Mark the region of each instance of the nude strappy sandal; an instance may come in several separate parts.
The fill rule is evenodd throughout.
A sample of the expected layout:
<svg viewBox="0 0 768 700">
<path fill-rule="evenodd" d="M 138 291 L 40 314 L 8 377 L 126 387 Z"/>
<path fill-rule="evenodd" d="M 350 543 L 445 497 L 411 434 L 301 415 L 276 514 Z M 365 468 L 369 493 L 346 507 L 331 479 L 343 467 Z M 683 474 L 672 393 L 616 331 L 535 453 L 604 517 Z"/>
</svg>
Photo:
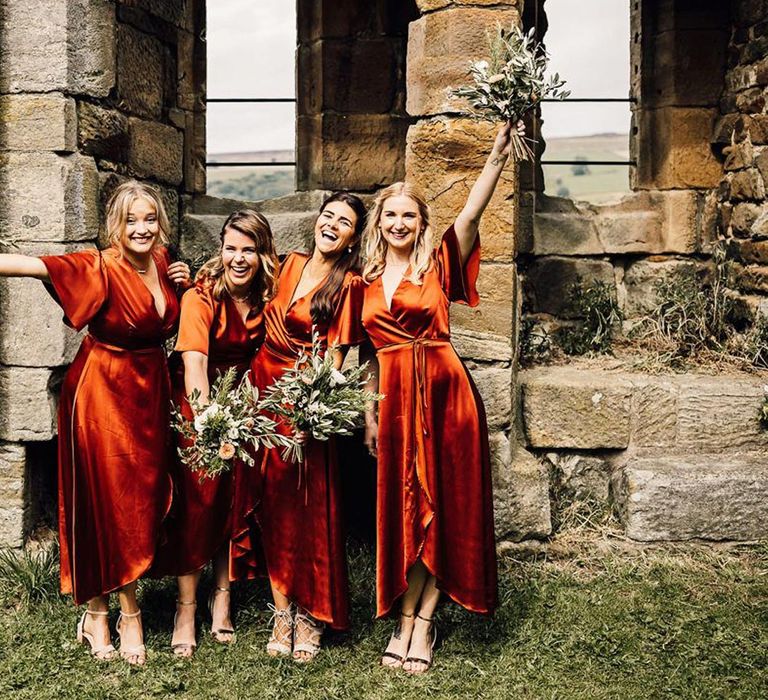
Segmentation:
<svg viewBox="0 0 768 700">
<path fill-rule="evenodd" d="M 98 647 L 94 644 L 94 640 L 92 635 L 84 630 L 85 619 L 88 615 L 95 616 L 108 616 L 109 611 L 95 611 L 86 609 L 83 613 L 76 627 L 77 642 L 80 644 L 88 644 L 91 656 L 102 661 L 108 661 L 113 659 L 116 651 L 114 646 L 110 643 L 106 645 Z"/>
<path fill-rule="evenodd" d="M 183 642 L 171 643 L 171 648 L 174 654 L 175 655 L 182 658 L 188 658 L 193 655 L 197 647 L 196 641 L 191 642 Z M 196 606 L 197 605 L 196 601 L 186 601 L 176 600 L 176 606 Z M 174 615 L 174 631 L 175 633 L 178 615 L 178 609 Z"/>
<path fill-rule="evenodd" d="M 121 611 L 116 625 L 117 635 L 121 642 L 118 651 L 121 658 L 131 665 L 144 665 L 146 661 L 146 647 L 143 643 L 134 647 L 126 647 L 122 644 L 121 633 L 122 621 L 126 618 L 134 618 L 142 616 L 140 610 L 134 613 L 126 613 Z M 136 661 L 129 660 L 135 657 Z"/>
</svg>

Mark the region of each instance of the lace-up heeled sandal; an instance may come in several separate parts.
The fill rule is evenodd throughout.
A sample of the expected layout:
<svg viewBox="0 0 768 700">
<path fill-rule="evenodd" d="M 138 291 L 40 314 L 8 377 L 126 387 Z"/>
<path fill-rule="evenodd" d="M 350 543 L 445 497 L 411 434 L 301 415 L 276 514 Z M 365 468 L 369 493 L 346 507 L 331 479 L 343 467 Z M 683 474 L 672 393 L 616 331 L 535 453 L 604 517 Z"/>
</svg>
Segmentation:
<svg viewBox="0 0 768 700">
<path fill-rule="evenodd" d="M 317 655 L 321 648 L 321 640 L 325 628 L 325 624 L 317 620 L 302 608 L 298 608 L 295 616 L 294 631 L 293 660 L 298 663 L 306 663 L 312 661 Z M 296 639 L 303 638 L 304 641 L 297 643 Z M 309 655 L 305 657 L 298 656 L 303 653 Z"/>
<path fill-rule="evenodd" d="M 287 656 L 291 654 L 293 650 L 294 608 L 292 604 L 285 608 L 279 610 L 274 604 L 268 604 L 268 608 L 272 611 L 272 616 L 270 620 L 272 631 L 268 642 L 266 646 L 267 653 L 271 656 Z"/>
</svg>

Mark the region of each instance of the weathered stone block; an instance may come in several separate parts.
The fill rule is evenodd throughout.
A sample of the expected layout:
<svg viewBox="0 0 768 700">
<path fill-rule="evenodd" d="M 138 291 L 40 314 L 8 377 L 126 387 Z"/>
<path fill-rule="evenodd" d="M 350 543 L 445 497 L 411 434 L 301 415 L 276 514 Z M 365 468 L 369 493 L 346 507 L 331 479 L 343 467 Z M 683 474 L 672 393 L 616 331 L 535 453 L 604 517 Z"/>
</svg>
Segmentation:
<svg viewBox="0 0 768 700">
<path fill-rule="evenodd" d="M 766 381 L 759 379 L 713 378 L 698 376 L 680 381 L 677 445 L 681 450 L 718 453 L 739 450 L 765 450 L 768 446 L 768 432 L 762 429 L 758 417 L 758 409 L 764 394 L 762 386 Z"/>
<path fill-rule="evenodd" d="M 607 502 L 609 497 L 609 491 L 611 467 L 608 461 L 602 457 L 583 454 L 563 452 L 553 452 L 546 455 L 547 461 L 552 465 L 553 477 L 553 486 L 556 491 L 570 500 L 592 499 Z"/>
<path fill-rule="evenodd" d="M 490 436 L 491 458 L 493 477 L 494 501 L 494 511 L 497 539 L 508 538 L 519 540 L 533 537 L 540 538 L 548 536 L 551 532 L 551 524 L 548 475 L 546 469 L 534 456 L 512 443 L 504 432 L 492 432 Z"/>
<path fill-rule="evenodd" d="M 0 547 L 21 547 L 23 539 L 24 487 L 24 478 L 26 451 L 23 445 L 3 442 L 0 446 Z"/>
<path fill-rule="evenodd" d="M 76 154 L 61 156 L 50 153 L 6 152 L 0 154 L 0 169 L 4 174 L 3 206 L 0 210 L 0 230 L 8 232 L 20 241 L 46 241 L 59 242 L 95 239 L 98 226 L 98 174 L 93 159 Z"/>
<path fill-rule="evenodd" d="M 75 103 L 73 99 L 60 94 L 52 93 L 43 95 L 0 95 L 0 121 L 3 125 L 0 135 L 0 150 L 71 152 L 77 150 L 76 133 Z"/>
<path fill-rule="evenodd" d="M 451 341 L 460 357 L 466 360 L 507 364 L 512 361 L 512 345 L 510 339 L 497 334 L 470 331 L 452 322 L 451 335 Z"/>
<path fill-rule="evenodd" d="M 479 332 L 491 333 L 502 338 L 511 338 L 513 329 L 513 311 L 515 303 L 515 272 L 513 264 L 481 263 L 481 269 L 478 281 L 478 290 L 481 300 L 479 306 L 473 308 L 460 304 L 454 304 L 451 308 L 451 323 L 453 327 Z"/>
<path fill-rule="evenodd" d="M 502 428 L 509 425 L 511 416 L 512 376 L 510 368 L 480 368 L 474 370 L 471 374 L 485 405 L 487 419 L 489 428 Z"/>
<path fill-rule="evenodd" d="M 181 184 L 183 176 L 183 136 L 177 129 L 168 125 L 130 117 L 129 123 L 130 137 L 130 154 L 129 165 L 134 174 L 140 177 L 154 178 L 173 185 Z"/>
<path fill-rule="evenodd" d="M 51 374 L 49 369 L 0 366 L 0 403 L 4 408 L 0 415 L 0 440 L 15 441 L 41 441 L 51 439 L 56 433 L 56 411 L 55 400 L 48 388 Z"/>
<path fill-rule="evenodd" d="M 724 167 L 725 171 L 732 171 L 744 169 L 753 165 L 755 153 L 751 141 L 748 139 L 723 149 L 723 154 L 725 158 Z"/>
<path fill-rule="evenodd" d="M 747 264 L 754 264 L 763 265 L 768 264 L 768 241 L 759 241 L 730 239 L 727 244 L 727 249 L 730 256 L 737 261 Z"/>
<path fill-rule="evenodd" d="M 748 138 L 756 145 L 768 144 L 768 114 L 741 115 L 728 114 L 717 120 L 712 139 L 713 143 L 729 144 L 734 140 L 738 142 Z"/>
<path fill-rule="evenodd" d="M 768 536 L 768 500 L 764 497 L 768 486 L 768 472 L 764 454 L 747 454 L 725 457 L 719 453 L 705 455 L 670 457 L 650 457 L 632 460 L 623 468 L 616 490 L 627 534 L 630 538 L 641 541 L 705 539 L 742 541 L 762 539 Z"/>
<path fill-rule="evenodd" d="M 416 4 L 421 12 L 428 12 L 449 7 L 472 6 L 506 6 L 520 8 L 522 4 L 521 0 L 416 0 Z"/>
<path fill-rule="evenodd" d="M 664 378 L 639 378 L 634 374 L 631 379 L 633 384 L 632 401 L 632 423 L 631 438 L 634 445 L 640 447 L 673 447 L 676 443 L 679 388 L 675 382 Z"/>
<path fill-rule="evenodd" d="M 658 305 L 659 301 L 656 289 L 658 281 L 668 276 L 676 273 L 679 269 L 695 264 L 690 261 L 676 260 L 639 260 L 630 264 L 626 269 L 624 276 L 625 300 L 624 312 L 627 317 L 637 317 L 651 313 Z"/>
<path fill-rule="evenodd" d="M 126 24 L 120 24 L 117 33 L 117 96 L 121 107 L 134 114 L 150 118 L 160 118 L 162 113 L 166 65 L 166 52 L 162 44 L 157 38 L 143 33 Z"/>
<path fill-rule="evenodd" d="M 419 185 L 432 209 L 432 225 L 436 236 L 441 236 L 463 208 L 470 190 L 489 154 L 494 138 L 495 126 L 466 119 L 439 118 L 417 122 L 408 130 L 405 165 L 408 181 Z M 517 182 L 515 169 L 508 165 L 480 222 L 480 232 L 484 261 L 509 262 L 513 260 L 515 248 L 514 233 L 516 229 L 516 196 Z"/>
<path fill-rule="evenodd" d="M 603 247 L 597 233 L 594 216 L 580 213 L 560 213 L 538 212 L 534 214 L 533 231 L 534 236 L 532 252 L 536 255 L 550 255 L 554 254 L 569 255 L 598 255 L 603 254 Z"/>
<path fill-rule="evenodd" d="M 729 222 L 733 235 L 748 235 L 751 231 L 753 225 L 761 215 L 762 209 L 760 205 L 749 202 L 742 202 L 733 207 L 732 213 Z"/>
<path fill-rule="evenodd" d="M 714 122 L 718 115 L 718 109 L 665 107 L 653 110 L 639 110 L 635 112 L 641 141 L 649 146 L 640 156 L 636 172 L 638 188 L 673 189 L 708 188 L 717 186 L 722 176 L 722 167 L 712 152 L 710 145 Z"/>
<path fill-rule="evenodd" d="M 730 198 L 735 201 L 750 200 L 762 200 L 766 194 L 765 186 L 759 172 L 756 168 L 749 168 L 749 169 L 734 173 L 730 183 Z"/>
<path fill-rule="evenodd" d="M 47 92 L 58 91 L 95 96 L 106 96 L 114 84 L 115 70 L 114 37 L 115 12 L 113 3 L 100 0 L 73 0 L 69 2 L 58 0 L 42 0 L 32 3 L 25 0 L 6 0 L 0 20 L 0 34 L 3 38 L 3 50 L 0 54 L 0 92 Z"/>
<path fill-rule="evenodd" d="M 540 370 L 528 370 L 519 373 L 518 377 L 522 388 L 522 406 L 524 430 L 529 444 L 533 447 L 576 449 L 626 448 L 629 443 L 631 385 L 626 379 L 606 374 L 592 374 L 567 368 Z"/>
<path fill-rule="evenodd" d="M 121 112 L 82 101 L 78 106 L 77 113 L 78 141 L 83 152 L 99 159 L 104 159 L 115 162 L 124 163 L 128 161 L 130 153 L 130 139 L 128 118 Z"/>
<path fill-rule="evenodd" d="M 597 280 L 609 285 L 614 285 L 614 268 L 608 261 L 581 259 L 574 259 L 552 256 L 535 259 L 524 272 L 523 289 L 527 305 L 530 311 L 536 313 L 547 313 L 566 318 L 574 317 L 574 311 L 571 307 L 572 288 L 581 281 L 587 283 Z"/>
<path fill-rule="evenodd" d="M 459 111 L 462 107 L 461 102 L 449 97 L 449 88 L 459 86 L 467 81 L 470 62 L 484 57 L 487 52 L 486 30 L 498 21 L 507 26 L 519 23 L 520 16 L 516 7 L 511 5 L 502 8 L 452 7 L 443 11 L 427 14 L 411 24 L 409 30 L 407 62 L 407 81 L 408 89 L 406 109 L 411 116 L 420 116 Z"/>
</svg>

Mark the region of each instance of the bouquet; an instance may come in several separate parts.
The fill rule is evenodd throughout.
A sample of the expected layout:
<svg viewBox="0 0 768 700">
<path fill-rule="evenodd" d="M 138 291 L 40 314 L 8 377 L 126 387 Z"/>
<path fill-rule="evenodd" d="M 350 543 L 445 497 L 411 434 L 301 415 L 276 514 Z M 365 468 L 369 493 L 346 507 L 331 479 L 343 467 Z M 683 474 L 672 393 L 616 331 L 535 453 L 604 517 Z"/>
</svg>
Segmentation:
<svg viewBox="0 0 768 700">
<path fill-rule="evenodd" d="M 258 404 L 259 409 L 284 418 L 295 430 L 309 432 L 314 439 L 324 441 L 334 434 L 350 435 L 352 430 L 360 425 L 367 403 L 380 399 L 384 396 L 364 389 L 368 376 L 365 372 L 367 363 L 342 372 L 335 369 L 333 359 L 333 347 L 324 353 L 317 332 L 313 332 L 312 353 L 301 353 L 294 366 L 275 381 Z M 303 446 L 293 441 L 283 452 L 284 459 L 300 463 L 304 461 Z"/>
<path fill-rule="evenodd" d="M 514 123 L 521 119 L 545 98 L 562 100 L 570 96 L 570 91 L 561 90 L 565 83 L 556 72 L 548 81 L 544 76 L 548 61 L 548 56 L 542 45 L 534 40 L 534 28 L 526 34 L 515 25 L 507 30 L 498 22 L 496 28 L 486 32 L 490 59 L 477 61 L 470 65 L 470 74 L 475 84 L 450 91 L 453 97 L 465 98 L 473 109 L 466 114 L 475 118 L 493 121 L 510 121 Z M 513 151 L 517 160 L 526 160 L 533 157 L 533 152 L 523 138 L 513 130 L 511 137 Z"/>
<path fill-rule="evenodd" d="M 188 446 L 179 446 L 178 453 L 183 463 L 192 470 L 199 473 L 201 479 L 212 478 L 230 470 L 235 459 L 239 459 L 252 467 L 255 461 L 248 448 L 290 446 L 292 440 L 276 431 L 276 422 L 258 413 L 258 392 L 251 384 L 246 374 L 236 387 L 236 369 L 230 368 L 226 373 L 218 377 L 211 388 L 208 405 L 202 405 L 199 391 L 195 390 L 188 399 L 195 416 L 193 421 L 186 419 L 177 407 L 172 410 L 173 426 L 185 440 Z"/>
</svg>

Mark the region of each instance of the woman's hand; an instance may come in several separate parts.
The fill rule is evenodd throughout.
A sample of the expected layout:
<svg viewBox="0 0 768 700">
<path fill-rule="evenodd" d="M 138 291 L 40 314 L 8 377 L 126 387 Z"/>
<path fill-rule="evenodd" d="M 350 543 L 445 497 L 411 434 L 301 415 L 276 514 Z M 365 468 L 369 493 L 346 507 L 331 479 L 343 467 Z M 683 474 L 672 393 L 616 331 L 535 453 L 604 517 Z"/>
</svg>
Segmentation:
<svg viewBox="0 0 768 700">
<path fill-rule="evenodd" d="M 377 457 L 378 441 L 378 423 L 376 418 L 370 418 L 366 417 L 365 428 L 364 443 L 372 457 Z"/>
<path fill-rule="evenodd" d="M 185 286 L 189 286 L 191 283 L 190 269 L 186 262 L 178 261 L 169 265 L 167 274 L 171 281 L 178 285 Z"/>
<path fill-rule="evenodd" d="M 512 143 L 511 138 L 514 130 L 521 137 L 525 137 L 525 126 L 523 121 L 519 120 L 514 126 L 510 120 L 506 122 L 499 127 L 494 143 L 491 155 L 498 156 L 508 157 L 511 151 Z"/>
<path fill-rule="evenodd" d="M 306 445 L 307 442 L 311 434 L 307 431 L 296 429 L 295 428 L 293 437 L 297 444 L 302 445 Z"/>
</svg>

